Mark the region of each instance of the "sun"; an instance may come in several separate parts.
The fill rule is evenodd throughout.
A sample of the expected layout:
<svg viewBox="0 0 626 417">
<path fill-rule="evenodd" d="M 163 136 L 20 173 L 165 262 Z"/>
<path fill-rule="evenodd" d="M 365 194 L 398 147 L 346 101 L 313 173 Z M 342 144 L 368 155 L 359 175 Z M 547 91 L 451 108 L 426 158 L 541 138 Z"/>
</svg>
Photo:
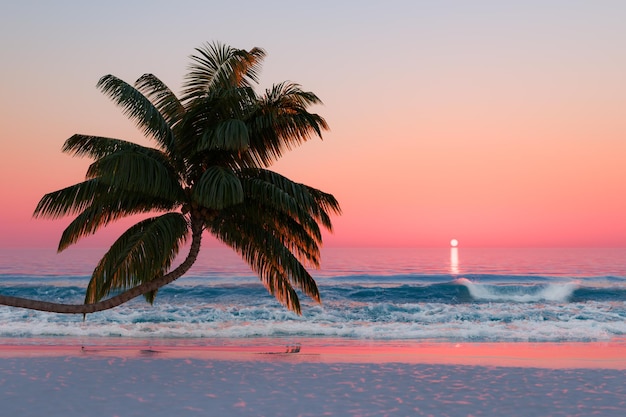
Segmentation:
<svg viewBox="0 0 626 417">
<path fill-rule="evenodd" d="M 459 243 L 457 239 L 452 239 L 450 242 L 451 247 L 457 247 Z"/>
</svg>

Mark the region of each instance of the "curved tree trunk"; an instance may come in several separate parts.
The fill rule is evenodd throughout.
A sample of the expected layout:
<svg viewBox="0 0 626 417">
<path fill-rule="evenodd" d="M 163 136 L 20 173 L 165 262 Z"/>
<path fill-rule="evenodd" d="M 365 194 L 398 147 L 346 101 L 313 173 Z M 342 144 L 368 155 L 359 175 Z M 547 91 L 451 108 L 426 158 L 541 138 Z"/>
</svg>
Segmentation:
<svg viewBox="0 0 626 417">
<path fill-rule="evenodd" d="M 144 294 L 158 289 L 170 283 L 179 278 L 187 272 L 196 260 L 200 249 L 202 234 L 202 225 L 201 221 L 192 221 L 192 240 L 190 250 L 185 260 L 176 268 L 167 274 L 135 287 L 113 297 L 91 304 L 67 304 L 57 303 L 0 295 L 0 305 L 57 313 L 72 314 L 87 314 L 114 308 L 132 299 Z"/>
</svg>

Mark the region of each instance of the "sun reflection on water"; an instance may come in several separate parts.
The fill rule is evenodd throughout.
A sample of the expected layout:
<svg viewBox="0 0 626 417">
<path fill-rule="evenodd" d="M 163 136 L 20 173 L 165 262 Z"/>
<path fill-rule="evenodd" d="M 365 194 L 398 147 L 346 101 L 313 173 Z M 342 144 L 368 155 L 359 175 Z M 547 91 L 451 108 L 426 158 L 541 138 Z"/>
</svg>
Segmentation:
<svg viewBox="0 0 626 417">
<path fill-rule="evenodd" d="M 459 273 L 459 259 L 458 248 L 453 246 L 450 250 L 450 274 L 454 275 L 458 275 Z"/>
</svg>

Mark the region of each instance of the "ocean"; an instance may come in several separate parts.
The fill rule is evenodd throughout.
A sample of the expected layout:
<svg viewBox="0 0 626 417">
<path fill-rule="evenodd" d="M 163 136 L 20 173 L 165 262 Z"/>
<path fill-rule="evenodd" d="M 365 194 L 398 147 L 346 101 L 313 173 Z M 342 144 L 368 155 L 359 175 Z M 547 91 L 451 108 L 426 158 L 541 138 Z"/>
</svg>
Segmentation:
<svg viewBox="0 0 626 417">
<path fill-rule="evenodd" d="M 217 339 L 283 338 L 294 340 L 301 338 L 338 338 L 380 341 L 393 340 L 463 342 L 573 342 L 605 341 L 626 336 L 626 249 L 494 249 L 460 248 L 418 249 L 404 248 L 326 248 L 323 252 L 321 269 L 311 271 L 320 288 L 322 305 L 301 296 L 303 314 L 299 316 L 288 311 L 271 297 L 247 266 L 226 247 L 204 247 L 196 264 L 187 275 L 159 291 L 154 305 L 147 304 L 141 297 L 112 310 L 88 315 L 84 321 L 81 315 L 61 315 L 0 306 L 0 337 L 27 339 L 66 337 L 96 339 L 100 338 Z M 105 250 L 77 248 L 58 254 L 52 249 L 1 249 L 0 254 L 0 294 L 68 303 L 81 303 L 91 271 Z"/>
</svg>

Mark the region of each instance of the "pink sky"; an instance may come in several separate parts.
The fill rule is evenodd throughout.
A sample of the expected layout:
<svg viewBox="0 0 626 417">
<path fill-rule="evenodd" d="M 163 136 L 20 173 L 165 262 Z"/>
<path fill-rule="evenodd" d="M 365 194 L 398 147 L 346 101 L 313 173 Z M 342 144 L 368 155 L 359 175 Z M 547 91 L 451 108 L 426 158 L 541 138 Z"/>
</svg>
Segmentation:
<svg viewBox="0 0 626 417">
<path fill-rule="evenodd" d="M 528 1 L 513 5 L 501 1 L 381 2 L 318 2 L 297 6 L 292 2 L 241 2 L 212 6 L 204 1 L 189 1 L 178 7 L 171 2 L 132 3 L 109 1 L 106 8 L 69 1 L 35 5 L 34 1 L 0 7 L 0 118 L 3 149 L 0 163 L 0 246 L 54 247 L 69 219 L 54 221 L 30 219 L 33 210 L 41 195 L 82 180 L 89 160 L 74 159 L 60 152 L 63 141 L 75 133 L 117 137 L 146 143 L 132 123 L 94 85 L 101 76 L 110 73 L 132 82 L 145 72 L 155 73 L 177 92 L 193 48 L 214 39 L 240 48 L 263 47 L 268 51 L 260 87 L 289 79 L 318 94 L 326 105 L 314 109 L 329 121 L 332 130 L 320 141 L 310 142 L 293 152 L 273 167 L 279 172 L 334 194 L 341 202 L 345 214 L 335 219 L 335 233 L 326 237 L 327 246 L 447 246 L 451 238 L 458 238 L 462 246 L 626 246 L 626 25 L 626 2 Z M 83 242 L 89 246 L 107 246 L 123 229 L 116 225 Z"/>
</svg>

